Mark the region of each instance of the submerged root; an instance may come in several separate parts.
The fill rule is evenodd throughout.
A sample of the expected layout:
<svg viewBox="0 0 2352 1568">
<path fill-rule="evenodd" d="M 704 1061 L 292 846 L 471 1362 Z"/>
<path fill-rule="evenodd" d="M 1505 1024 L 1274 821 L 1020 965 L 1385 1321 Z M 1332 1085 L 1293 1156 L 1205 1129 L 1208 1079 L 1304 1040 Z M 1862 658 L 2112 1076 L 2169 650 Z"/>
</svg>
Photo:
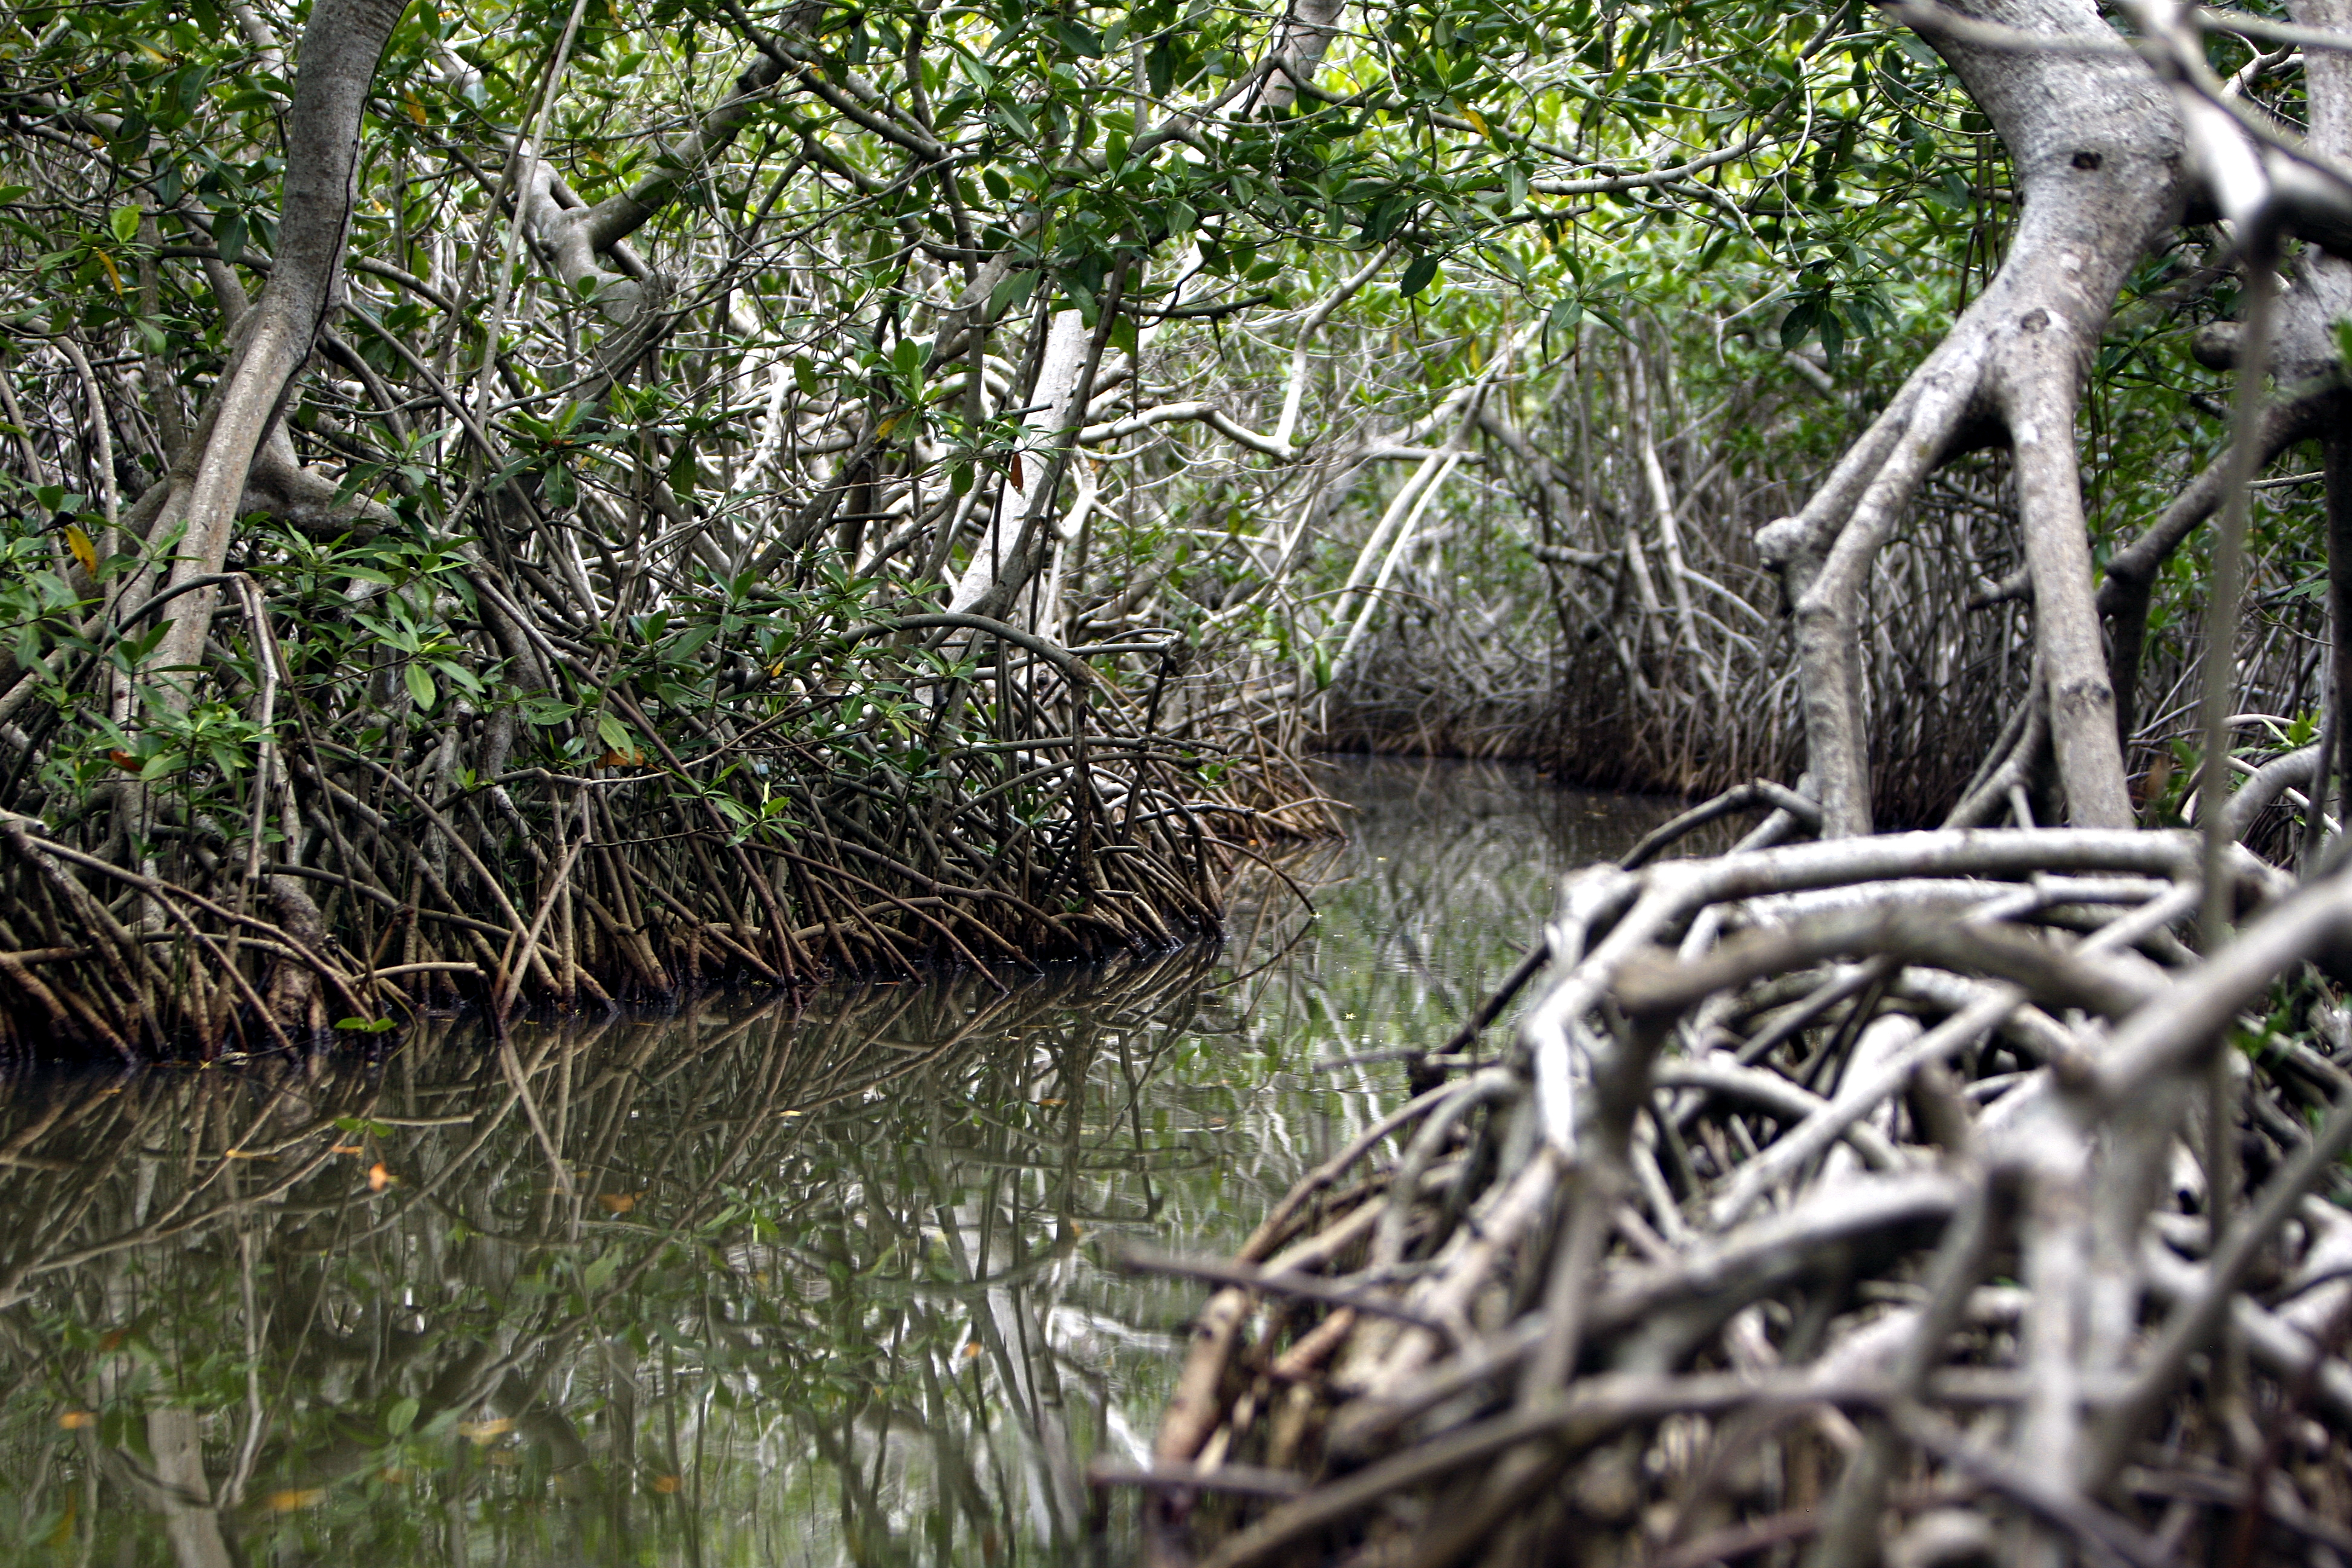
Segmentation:
<svg viewBox="0 0 2352 1568">
<path fill-rule="evenodd" d="M 2242 851 L 2231 864 L 2239 939 L 2202 959 L 2179 940 L 2200 900 L 2198 845 L 2186 834 L 2084 830 L 1934 832 L 1762 849 L 1571 876 L 1546 934 L 1549 971 L 1509 1051 L 1420 1094 L 1299 1184 L 1229 1264 L 1133 1260 L 1214 1280 L 1150 1467 L 1097 1477 L 1141 1488 L 1159 1559 L 1234 1568 L 1278 1563 L 1717 1563 L 1793 1550 L 1818 1566 L 1957 1560 L 2174 1562 L 2183 1555 L 2303 1563 L 2352 1551 L 2344 1470 L 2352 1450 L 2352 1223 L 2336 1205 L 2352 1121 L 2339 994 L 2320 973 L 2352 940 L 2352 897 L 2337 879 L 2300 888 Z"/>
</svg>

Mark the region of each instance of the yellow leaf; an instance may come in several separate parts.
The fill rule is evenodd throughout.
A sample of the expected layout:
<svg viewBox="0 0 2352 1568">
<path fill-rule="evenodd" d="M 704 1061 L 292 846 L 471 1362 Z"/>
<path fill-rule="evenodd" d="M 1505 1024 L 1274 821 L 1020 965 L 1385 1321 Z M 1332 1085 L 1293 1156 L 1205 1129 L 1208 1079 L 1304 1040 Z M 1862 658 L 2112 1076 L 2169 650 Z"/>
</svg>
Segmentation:
<svg viewBox="0 0 2352 1568">
<path fill-rule="evenodd" d="M 372 1166 L 368 1173 L 368 1184 L 371 1192 L 381 1193 L 398 1180 L 382 1162 Z"/>
<path fill-rule="evenodd" d="M 69 1410 L 61 1413 L 58 1417 L 58 1426 L 65 1430 L 78 1430 L 89 1428 L 96 1425 L 97 1418 L 92 1413 L 79 1410 Z"/>
<path fill-rule="evenodd" d="M 418 98 L 412 92 L 404 93 L 404 103 L 412 121 L 419 126 L 427 124 L 427 115 L 425 108 Z"/>
<path fill-rule="evenodd" d="M 120 273 L 111 257 L 102 249 L 92 252 L 108 275 L 114 290 L 119 297 L 124 292 Z"/>
<path fill-rule="evenodd" d="M 490 1420 L 458 1424 L 457 1432 L 478 1445 L 485 1445 L 513 1429 L 515 1423 L 511 1417 L 499 1417 Z"/>
<path fill-rule="evenodd" d="M 290 1489 L 270 1492 L 266 1499 L 266 1505 L 272 1512 L 289 1512 L 314 1506 L 324 1500 L 326 1493 L 323 1489 Z"/>
<path fill-rule="evenodd" d="M 681 1488 L 681 1480 L 677 1475 L 664 1474 L 654 1477 L 651 1483 L 652 1490 L 658 1494 L 665 1495 L 676 1494 Z"/>
<path fill-rule="evenodd" d="M 887 438 L 901 419 L 903 416 L 894 414 L 881 422 L 877 431 L 877 440 Z"/>
<path fill-rule="evenodd" d="M 1474 109 L 1465 107 L 1463 110 L 1464 118 L 1475 127 L 1480 133 L 1492 139 L 1493 133 L 1481 113 Z"/>
<path fill-rule="evenodd" d="M 72 555 L 86 572 L 95 574 L 98 563 L 97 547 L 83 530 L 69 523 L 65 530 L 66 542 Z"/>
<path fill-rule="evenodd" d="M 597 1194 L 597 1201 L 606 1212 L 615 1215 L 628 1214 L 633 1210 L 635 1200 L 634 1194 L 619 1193 L 602 1193 Z"/>
</svg>

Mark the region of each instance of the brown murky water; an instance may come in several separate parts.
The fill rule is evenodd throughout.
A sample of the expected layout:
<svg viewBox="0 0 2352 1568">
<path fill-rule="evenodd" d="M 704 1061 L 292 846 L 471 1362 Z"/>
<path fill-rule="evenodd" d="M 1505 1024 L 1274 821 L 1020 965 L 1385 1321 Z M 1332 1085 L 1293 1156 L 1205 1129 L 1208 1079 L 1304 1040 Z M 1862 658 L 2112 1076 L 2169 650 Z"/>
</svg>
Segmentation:
<svg viewBox="0 0 2352 1568">
<path fill-rule="evenodd" d="M 1088 1488 L 1089 1460 L 1140 1461 L 1199 1289 L 1108 1268 L 1120 1242 L 1211 1256 L 1229 1251 L 1300 1171 L 1393 1104 L 1401 1067 L 1334 1061 L 1443 1037 L 1537 931 L 1557 872 L 1617 852 L 1671 810 L 1665 804 L 1553 790 L 1520 769 L 1460 763 L 1335 762 L 1329 788 L 1360 808 L 1353 839 L 1285 860 L 1315 915 L 1269 876 L 1244 894 L 1223 948 L 1052 973 L 834 990 L 799 1010 L 751 996 L 709 996 L 675 1015 L 522 1027 L 509 1058 L 460 1020 L 421 1027 L 381 1059 L 50 1077 L 0 1088 L 0 1563 L 250 1568 L 259 1564 L 999 1564 L 1127 1562 L 1133 1499 Z"/>
</svg>

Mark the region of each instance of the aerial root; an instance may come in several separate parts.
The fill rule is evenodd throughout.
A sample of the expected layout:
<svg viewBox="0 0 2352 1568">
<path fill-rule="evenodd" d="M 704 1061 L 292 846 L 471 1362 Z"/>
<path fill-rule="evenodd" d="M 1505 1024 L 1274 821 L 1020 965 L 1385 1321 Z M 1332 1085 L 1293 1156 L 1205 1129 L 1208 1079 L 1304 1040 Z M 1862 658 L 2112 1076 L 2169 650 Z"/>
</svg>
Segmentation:
<svg viewBox="0 0 2352 1568">
<path fill-rule="evenodd" d="M 1149 1537 L 1161 1561 L 1207 1563 L 1723 1563 L 1792 1547 L 1823 1568 L 1946 1552 L 2157 1564 L 2181 1561 L 2189 1541 L 2243 1540 L 2245 1563 L 2351 1552 L 2352 1219 L 2335 1205 L 2352 1126 L 2338 994 L 2315 970 L 2352 937 L 2352 889 L 2330 879 L 2300 888 L 2245 853 L 2231 861 L 2241 935 L 2206 959 L 2182 942 L 2200 902 L 2197 844 L 2185 833 L 1978 830 L 1892 835 L 1590 870 L 1568 879 L 1545 941 L 1549 963 L 1509 1050 L 1419 1095 L 1303 1180 L 1231 1264 L 1129 1260 L 1215 1280 L 1149 1468 L 1101 1471 L 1098 1482 L 1144 1488 Z M 2204 1164 L 2218 1084 L 2243 1179 L 2209 1187 Z"/>
</svg>

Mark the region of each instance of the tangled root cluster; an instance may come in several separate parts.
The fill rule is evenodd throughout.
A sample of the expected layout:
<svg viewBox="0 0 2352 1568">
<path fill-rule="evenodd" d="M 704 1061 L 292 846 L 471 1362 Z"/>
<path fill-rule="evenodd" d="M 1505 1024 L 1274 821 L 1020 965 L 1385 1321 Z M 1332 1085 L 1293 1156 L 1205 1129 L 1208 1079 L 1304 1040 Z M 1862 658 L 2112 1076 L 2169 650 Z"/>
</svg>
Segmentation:
<svg viewBox="0 0 2352 1568">
<path fill-rule="evenodd" d="M 2322 968 L 2352 933 L 2352 883 L 2325 874 L 2303 886 L 2240 850 L 2224 862 L 2235 939 L 2193 952 L 2204 861 L 2189 835 L 2128 831 L 1938 831 L 1769 847 L 1795 819 L 1784 811 L 1732 854 L 1576 874 L 1521 979 L 1543 978 L 1508 1052 L 1486 1061 L 1446 1045 L 1416 1064 L 1418 1094 L 1301 1182 L 1233 1261 L 1138 1260 L 1214 1280 L 1149 1469 L 1098 1479 L 1141 1485 L 1157 1560 L 1213 1565 L 1806 1563 L 1810 1564 L 2351 1561 L 2352 1217 L 2341 1206 L 2352 1121 L 2344 1013 Z"/>
</svg>

